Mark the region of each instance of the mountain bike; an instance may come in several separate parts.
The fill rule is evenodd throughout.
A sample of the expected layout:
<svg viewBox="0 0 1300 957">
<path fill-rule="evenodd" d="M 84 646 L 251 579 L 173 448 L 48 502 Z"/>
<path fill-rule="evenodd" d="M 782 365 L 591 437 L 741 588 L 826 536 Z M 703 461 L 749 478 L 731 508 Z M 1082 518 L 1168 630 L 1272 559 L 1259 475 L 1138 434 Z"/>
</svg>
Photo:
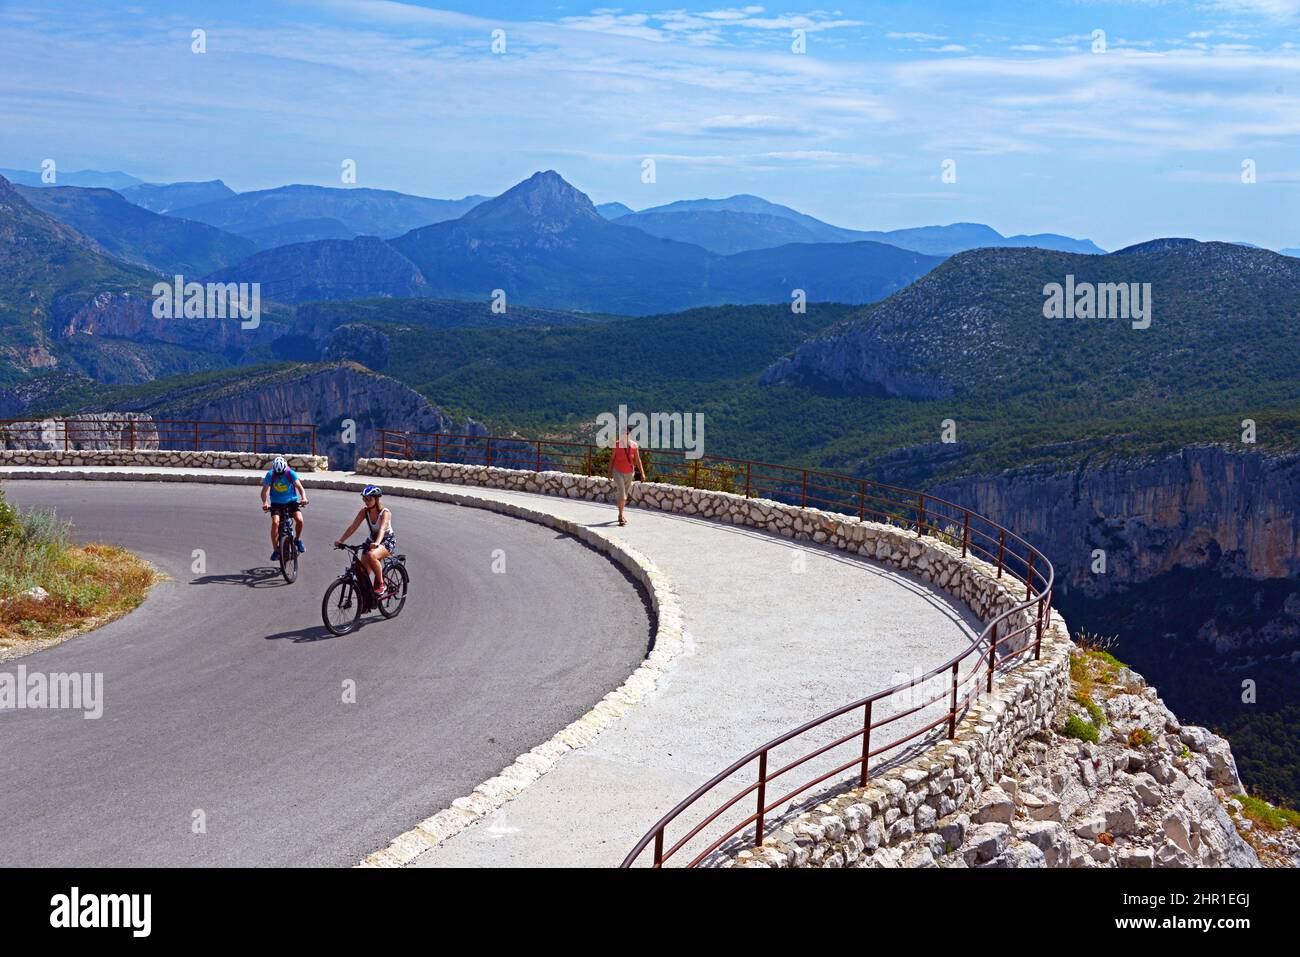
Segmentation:
<svg viewBox="0 0 1300 957">
<path fill-rule="evenodd" d="M 386 619 L 396 618 L 404 606 L 409 586 L 409 577 L 404 564 L 406 556 L 398 554 L 391 555 L 383 561 L 383 575 L 386 591 L 384 598 L 376 598 L 369 572 L 359 561 L 359 553 L 371 547 L 371 543 L 365 542 L 359 545 L 340 544 L 335 547 L 350 552 L 349 563 L 343 574 L 329 586 L 322 601 L 322 619 L 328 631 L 337 636 L 345 635 L 355 629 L 363 613 L 376 610 Z"/>
<path fill-rule="evenodd" d="M 276 549 L 281 573 L 287 583 L 293 584 L 297 580 L 299 556 L 295 538 L 296 523 L 292 511 L 281 506 L 271 505 L 272 514 L 279 514 L 279 529 Z M 297 502 L 298 508 L 306 508 L 306 502 Z"/>
</svg>

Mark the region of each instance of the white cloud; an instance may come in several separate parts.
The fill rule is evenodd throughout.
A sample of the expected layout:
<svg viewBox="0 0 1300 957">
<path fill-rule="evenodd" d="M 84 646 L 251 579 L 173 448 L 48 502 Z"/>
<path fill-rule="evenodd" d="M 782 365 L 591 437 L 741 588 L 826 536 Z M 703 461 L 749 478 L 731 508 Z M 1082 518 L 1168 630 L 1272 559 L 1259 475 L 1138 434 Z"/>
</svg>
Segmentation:
<svg viewBox="0 0 1300 957">
<path fill-rule="evenodd" d="M 905 39 L 920 42 L 940 42 L 948 40 L 949 36 L 917 32 L 890 32 L 885 35 L 891 39 Z"/>
<path fill-rule="evenodd" d="M 1210 6 L 1228 13 L 1242 15 L 1256 15 L 1279 21 L 1288 21 L 1300 17 L 1300 0 L 1211 0 Z"/>
</svg>

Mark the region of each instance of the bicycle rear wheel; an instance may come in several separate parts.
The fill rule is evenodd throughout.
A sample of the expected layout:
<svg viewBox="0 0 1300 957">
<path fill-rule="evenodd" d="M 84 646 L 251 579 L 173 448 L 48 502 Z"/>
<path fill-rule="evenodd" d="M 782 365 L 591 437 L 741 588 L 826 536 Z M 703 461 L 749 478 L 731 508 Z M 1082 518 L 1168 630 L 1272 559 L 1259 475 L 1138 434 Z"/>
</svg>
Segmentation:
<svg viewBox="0 0 1300 957">
<path fill-rule="evenodd" d="M 378 601 L 378 608 L 382 616 L 387 619 L 395 618 L 401 611 L 405 604 L 409 579 L 405 567 L 399 564 L 394 564 L 385 569 L 383 577 L 387 593 L 385 598 Z"/>
<path fill-rule="evenodd" d="M 353 583 L 349 578 L 340 577 L 327 589 L 322 602 L 322 619 L 327 630 L 338 637 L 355 630 L 361 614 L 361 604 Z"/>
</svg>

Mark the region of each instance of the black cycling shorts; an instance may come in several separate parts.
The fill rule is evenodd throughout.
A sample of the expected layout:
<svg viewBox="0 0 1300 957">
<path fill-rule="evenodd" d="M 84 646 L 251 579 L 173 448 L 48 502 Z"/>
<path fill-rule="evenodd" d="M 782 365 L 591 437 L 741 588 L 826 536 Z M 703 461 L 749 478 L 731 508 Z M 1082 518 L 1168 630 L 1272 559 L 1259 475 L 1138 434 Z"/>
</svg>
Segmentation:
<svg viewBox="0 0 1300 957">
<path fill-rule="evenodd" d="M 296 501 L 287 503 L 271 503 L 270 510 L 273 515 L 291 515 L 299 511 L 301 507 L 301 501 Z"/>
</svg>

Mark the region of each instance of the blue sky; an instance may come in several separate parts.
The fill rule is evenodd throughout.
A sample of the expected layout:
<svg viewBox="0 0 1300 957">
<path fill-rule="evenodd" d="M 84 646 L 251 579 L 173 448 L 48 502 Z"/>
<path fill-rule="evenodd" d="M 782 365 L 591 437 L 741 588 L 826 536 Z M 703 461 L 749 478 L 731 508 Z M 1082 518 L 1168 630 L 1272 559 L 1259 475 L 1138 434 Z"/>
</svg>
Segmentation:
<svg viewBox="0 0 1300 957">
<path fill-rule="evenodd" d="M 620 6 L 538 2 L 402 3 L 385 0 L 125 4 L 0 2 L 0 166 L 33 169 L 53 157 L 61 169 L 119 169 L 151 181 L 221 178 L 239 191 L 296 182 L 338 185 L 342 160 L 357 162 L 358 184 L 442 197 L 499 192 L 538 169 L 554 168 L 598 202 L 620 200 L 638 209 L 683 198 L 752 192 L 848 227 L 887 228 L 972 220 L 1011 234 L 1049 231 L 1089 237 L 1109 249 L 1163 235 L 1248 241 L 1275 248 L 1300 246 L 1300 0 L 893 2 L 817 5 L 643 3 Z M 192 30 L 206 30 L 207 53 L 191 52 Z M 656 161 L 656 183 L 641 182 L 645 158 Z M 955 160 L 956 183 L 941 181 L 942 162 Z M 505 53 L 492 53 L 492 31 L 505 30 Z M 805 30 L 806 53 L 792 52 L 793 30 Z M 1255 183 L 1242 183 L 1242 163 L 1254 160 Z M 1097 30 L 1105 33 L 1105 52 L 1092 52 Z"/>
</svg>

